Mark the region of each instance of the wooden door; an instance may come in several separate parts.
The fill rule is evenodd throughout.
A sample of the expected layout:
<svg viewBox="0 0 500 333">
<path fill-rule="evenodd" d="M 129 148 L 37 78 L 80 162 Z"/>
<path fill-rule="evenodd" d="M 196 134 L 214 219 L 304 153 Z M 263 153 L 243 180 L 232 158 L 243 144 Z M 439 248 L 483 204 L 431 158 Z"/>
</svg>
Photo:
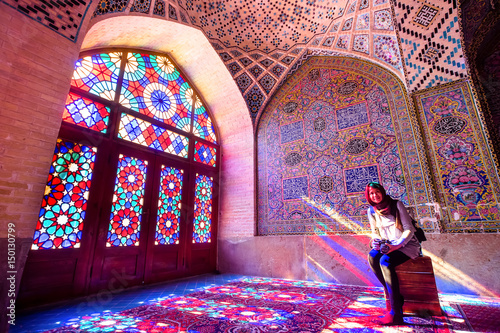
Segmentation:
<svg viewBox="0 0 500 333">
<path fill-rule="evenodd" d="M 150 222 L 152 194 L 155 178 L 155 155 L 146 151 L 132 149 L 127 146 L 117 145 L 110 155 L 108 171 L 104 181 L 102 204 L 99 216 L 99 224 L 90 279 L 89 292 L 93 293 L 117 287 L 116 283 L 121 288 L 142 284 L 144 280 L 145 263 L 148 240 L 148 231 Z"/>
<path fill-rule="evenodd" d="M 157 156 L 156 161 L 154 188 L 152 193 L 153 199 L 150 206 L 151 215 L 148 230 L 148 240 L 145 273 L 145 283 L 157 282 L 180 277 L 186 275 L 186 246 L 189 236 L 186 225 L 187 207 L 189 196 L 190 181 L 187 164 Z"/>
</svg>

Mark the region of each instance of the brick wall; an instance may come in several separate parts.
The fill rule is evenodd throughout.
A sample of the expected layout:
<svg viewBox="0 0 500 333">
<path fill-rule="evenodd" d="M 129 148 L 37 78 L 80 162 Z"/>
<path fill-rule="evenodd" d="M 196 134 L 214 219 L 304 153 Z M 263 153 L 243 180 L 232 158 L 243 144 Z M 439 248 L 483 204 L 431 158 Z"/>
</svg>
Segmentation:
<svg viewBox="0 0 500 333">
<path fill-rule="evenodd" d="M 69 89 L 69 84 L 74 62 L 78 54 L 79 46 L 48 29 L 3 3 L 0 3 L 0 192 L 0 253 L 2 260 L 0 277 L 1 281 L 2 308 L 5 309 L 9 300 L 6 296 L 10 287 L 6 283 L 6 272 L 13 269 L 7 269 L 7 244 L 8 224 L 13 222 L 15 231 L 15 269 L 16 273 L 15 285 L 18 290 L 36 222 L 59 128 L 66 95 Z M 5 314 L 0 321 L 0 331 L 7 331 Z"/>
<path fill-rule="evenodd" d="M 0 211 L 1 221 L 0 236 L 5 236 L 6 230 L 2 224 L 9 222 L 16 222 L 16 236 L 21 237 L 32 237 L 56 139 L 61 121 L 61 117 L 74 63 L 78 53 L 78 46 L 9 7 L 2 4 L 0 12 L 0 88 L 2 92 L 0 96 L 0 138 L 1 142 L 0 155 Z"/>
</svg>

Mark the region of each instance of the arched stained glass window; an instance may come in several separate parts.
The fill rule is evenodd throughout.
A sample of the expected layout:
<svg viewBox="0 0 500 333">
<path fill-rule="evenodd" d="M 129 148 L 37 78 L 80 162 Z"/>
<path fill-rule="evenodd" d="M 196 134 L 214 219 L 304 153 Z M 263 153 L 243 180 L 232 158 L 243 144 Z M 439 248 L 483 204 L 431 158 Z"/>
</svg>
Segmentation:
<svg viewBox="0 0 500 333">
<path fill-rule="evenodd" d="M 92 178 L 96 153 L 96 148 L 58 139 L 57 142 L 43 199 L 33 239 L 32 250 L 47 249 L 78 248 L 80 244 L 87 205 L 87 200 Z"/>
<path fill-rule="evenodd" d="M 88 50 L 77 60 L 63 112 L 61 125 L 33 237 L 32 247 L 25 265 L 32 274 L 25 274 L 21 282 L 19 298 L 31 306 L 33 300 L 54 299 L 55 295 L 63 297 L 76 297 L 109 289 L 110 281 L 125 275 L 128 287 L 188 276 L 212 272 L 216 269 L 217 241 L 217 216 L 220 161 L 220 144 L 210 113 L 196 89 L 168 55 L 134 49 Z M 40 281 L 44 281 L 43 288 L 34 288 Z"/>
<path fill-rule="evenodd" d="M 145 159 L 136 157 L 132 154 L 120 154 L 114 167 L 108 163 L 115 180 L 110 202 L 106 241 L 106 247 L 138 246 L 142 235 L 143 213 L 155 210 L 156 227 L 154 237 L 154 245 L 166 245 L 179 244 L 183 225 L 183 213 L 193 216 L 192 243 L 204 243 L 212 241 L 212 213 L 213 173 L 218 167 L 219 146 L 212 120 L 201 98 L 168 56 L 132 50 L 120 50 L 107 52 L 90 52 L 79 59 L 76 63 L 63 115 L 62 138 L 58 141 L 31 249 L 49 249 L 76 248 L 80 246 L 88 198 L 92 195 L 91 182 L 95 159 L 99 158 L 100 146 L 106 147 L 104 154 L 112 154 L 126 146 L 143 152 L 152 151 Z M 195 194 L 188 196 L 193 202 L 188 204 L 192 211 L 187 213 L 181 209 L 187 184 Z M 159 157 L 172 160 L 173 166 L 163 163 L 160 167 L 151 163 Z M 147 191 L 147 182 L 156 182 L 158 191 L 151 194 Z M 144 207 L 145 200 L 156 200 L 156 207 Z M 197 174 L 186 184 L 187 169 Z M 94 185 L 100 187 L 94 191 L 108 193 L 101 185 Z M 106 171 L 99 169 L 98 173 L 104 180 Z M 147 176 L 149 168 L 159 175 Z M 95 146 L 76 142 L 94 142 Z M 110 160 L 110 156 L 100 156 L 104 160 Z M 74 141 L 65 139 L 74 137 Z"/>
</svg>

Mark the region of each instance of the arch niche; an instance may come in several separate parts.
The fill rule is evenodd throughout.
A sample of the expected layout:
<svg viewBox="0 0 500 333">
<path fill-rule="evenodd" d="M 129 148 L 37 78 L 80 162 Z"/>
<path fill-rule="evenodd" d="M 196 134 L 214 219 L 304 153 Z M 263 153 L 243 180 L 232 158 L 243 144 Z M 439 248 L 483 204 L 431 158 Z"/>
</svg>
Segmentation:
<svg viewBox="0 0 500 333">
<path fill-rule="evenodd" d="M 423 203 L 432 202 L 428 189 L 430 184 L 425 167 L 427 165 L 415 114 L 409 103 L 404 85 L 391 71 L 367 61 L 345 57 L 311 57 L 283 85 L 270 102 L 259 124 L 258 133 L 258 163 L 259 167 L 258 184 L 258 235 L 309 234 L 348 234 L 369 232 L 369 225 L 365 216 L 368 206 L 364 197 L 364 188 L 369 181 L 381 182 L 391 196 L 404 202 L 406 206 L 413 208 L 415 217 L 419 219 L 432 216 L 433 212 Z"/>
</svg>

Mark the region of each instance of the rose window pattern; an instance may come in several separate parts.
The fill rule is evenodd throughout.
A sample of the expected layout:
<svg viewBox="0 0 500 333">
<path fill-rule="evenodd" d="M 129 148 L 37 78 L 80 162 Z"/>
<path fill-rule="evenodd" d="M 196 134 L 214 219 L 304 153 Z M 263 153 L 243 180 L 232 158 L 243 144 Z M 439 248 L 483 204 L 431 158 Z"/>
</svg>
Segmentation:
<svg viewBox="0 0 500 333">
<path fill-rule="evenodd" d="M 111 52 L 85 56 L 77 60 L 71 83 L 72 87 L 113 102 L 117 102 L 131 111 L 146 116 L 166 125 L 193 135 L 214 144 L 218 144 L 212 120 L 202 99 L 185 79 L 177 67 L 167 56 L 134 52 Z M 78 96 L 74 93 L 69 94 L 65 113 L 64 121 L 104 133 L 109 121 L 109 108 L 99 103 L 88 100 L 83 96 Z"/>
<path fill-rule="evenodd" d="M 182 190 L 183 184 L 184 171 L 182 170 L 171 167 L 162 166 L 161 175 L 158 204 L 157 223 L 155 237 L 155 245 L 164 244 L 179 244 Z"/>
<path fill-rule="evenodd" d="M 147 165 L 149 163 L 136 158 L 120 155 L 119 159 L 111 214 L 106 245 L 107 247 L 116 246 L 138 246 L 139 244 L 141 217 L 143 208 L 144 191 L 146 178 Z"/>
<path fill-rule="evenodd" d="M 83 224 L 87 205 L 88 195 L 91 183 L 97 148 L 64 141 L 59 139 L 57 142 L 40 211 L 38 220 L 33 238 L 32 250 L 47 249 L 79 248 L 82 236 Z"/>
<path fill-rule="evenodd" d="M 122 105 L 169 125 L 188 132 L 190 131 L 190 123 L 193 98 L 193 91 L 189 84 L 185 81 L 178 70 L 168 58 L 159 56 L 135 53 L 129 53 L 127 59 L 121 91 L 120 102 Z"/>
<path fill-rule="evenodd" d="M 212 209 L 213 177 L 209 177 L 204 175 L 196 174 L 195 187 L 194 215 L 193 224 L 193 243 L 210 243 L 212 230 L 211 231 L 212 217 Z"/>
</svg>

